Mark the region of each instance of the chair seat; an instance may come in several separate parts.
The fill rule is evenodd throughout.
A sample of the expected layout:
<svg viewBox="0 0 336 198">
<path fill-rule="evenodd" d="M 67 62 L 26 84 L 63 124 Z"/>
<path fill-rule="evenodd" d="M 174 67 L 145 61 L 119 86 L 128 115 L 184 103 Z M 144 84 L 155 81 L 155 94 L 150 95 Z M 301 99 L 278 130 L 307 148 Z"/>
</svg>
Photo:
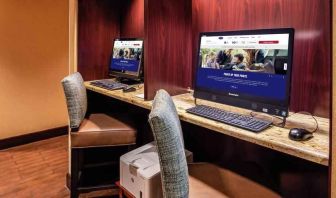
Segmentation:
<svg viewBox="0 0 336 198">
<path fill-rule="evenodd" d="M 235 173 L 208 163 L 196 163 L 188 165 L 189 175 L 189 192 L 190 198 L 204 198 L 213 197 L 220 198 L 224 197 L 247 198 L 256 198 L 254 197 L 263 198 L 279 198 L 280 196 L 272 191 L 261 185 Z"/>
<path fill-rule="evenodd" d="M 115 146 L 135 144 L 136 142 L 136 130 L 126 122 L 115 118 L 105 114 L 91 114 L 88 118 L 84 119 L 79 128 L 78 132 L 71 132 L 71 147 L 76 148 L 90 147 L 111 146 Z"/>
</svg>

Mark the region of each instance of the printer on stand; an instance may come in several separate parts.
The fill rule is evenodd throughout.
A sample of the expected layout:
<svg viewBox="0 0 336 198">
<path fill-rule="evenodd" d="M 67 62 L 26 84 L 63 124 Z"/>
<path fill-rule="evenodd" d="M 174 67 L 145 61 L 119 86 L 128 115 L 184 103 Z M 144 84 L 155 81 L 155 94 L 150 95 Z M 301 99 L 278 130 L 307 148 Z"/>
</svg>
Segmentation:
<svg viewBox="0 0 336 198">
<path fill-rule="evenodd" d="M 163 197 L 160 170 L 160 164 L 155 142 L 150 143 L 145 145 L 127 153 L 120 157 L 120 182 L 123 187 L 133 195 L 137 198 L 159 198 Z M 188 164 L 193 161 L 193 156 L 191 152 L 185 149 Z"/>
</svg>

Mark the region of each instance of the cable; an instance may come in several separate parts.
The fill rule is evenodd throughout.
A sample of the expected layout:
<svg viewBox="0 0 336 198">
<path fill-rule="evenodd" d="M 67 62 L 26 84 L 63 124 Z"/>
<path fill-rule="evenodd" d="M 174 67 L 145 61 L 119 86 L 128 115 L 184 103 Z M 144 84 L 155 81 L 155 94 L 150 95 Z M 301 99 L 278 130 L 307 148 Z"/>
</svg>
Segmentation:
<svg viewBox="0 0 336 198">
<path fill-rule="evenodd" d="M 290 115 L 289 116 L 289 117 L 294 115 L 300 113 L 307 115 L 310 115 L 314 120 L 316 124 L 316 128 L 312 131 L 312 133 L 316 132 L 319 128 L 319 125 L 317 120 L 311 113 L 304 111 L 298 111 L 300 112 L 296 112 Z"/>
<path fill-rule="evenodd" d="M 282 118 L 272 115 L 272 122 L 274 126 L 275 124 L 275 126 L 284 128 L 284 127 L 286 123 L 286 117 Z M 303 113 L 301 114 L 309 115 L 313 118 L 316 124 L 316 128 L 312 131 L 312 133 L 316 132 L 319 128 L 319 125 L 317 120 L 311 113 L 304 111 L 301 111 L 293 113 L 292 114 L 288 116 L 288 118 L 296 114 Z M 276 118 L 280 120 L 282 120 L 282 122 L 278 124 L 274 123 L 274 118 Z M 255 112 L 251 111 L 250 114 L 250 116 L 254 117 L 256 116 L 252 114 Z"/>
<path fill-rule="evenodd" d="M 139 84 L 134 87 L 138 90 L 140 90 L 144 85 L 143 84 Z"/>
<path fill-rule="evenodd" d="M 280 127 L 284 128 L 283 127 L 285 126 L 286 122 L 286 117 L 282 118 L 275 116 L 270 116 L 272 117 L 272 121 L 273 125 Z M 282 121 L 281 123 L 277 124 L 274 123 L 274 118 L 276 118 Z M 252 111 L 251 110 L 250 115 L 251 117 L 255 117 L 257 115 L 253 115 L 254 112 Z"/>
</svg>

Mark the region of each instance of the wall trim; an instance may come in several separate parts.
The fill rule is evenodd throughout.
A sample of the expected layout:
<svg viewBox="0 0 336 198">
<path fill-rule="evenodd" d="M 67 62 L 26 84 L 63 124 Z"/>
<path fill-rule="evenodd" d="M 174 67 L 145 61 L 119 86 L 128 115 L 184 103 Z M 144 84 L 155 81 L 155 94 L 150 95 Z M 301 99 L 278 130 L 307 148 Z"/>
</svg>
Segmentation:
<svg viewBox="0 0 336 198">
<path fill-rule="evenodd" d="M 34 142 L 64 135 L 68 134 L 68 126 L 61 126 L 63 127 L 59 127 L 45 130 L 31 133 L 13 137 L 8 138 L 0 140 L 0 150 L 9 148 L 17 146 Z"/>
</svg>

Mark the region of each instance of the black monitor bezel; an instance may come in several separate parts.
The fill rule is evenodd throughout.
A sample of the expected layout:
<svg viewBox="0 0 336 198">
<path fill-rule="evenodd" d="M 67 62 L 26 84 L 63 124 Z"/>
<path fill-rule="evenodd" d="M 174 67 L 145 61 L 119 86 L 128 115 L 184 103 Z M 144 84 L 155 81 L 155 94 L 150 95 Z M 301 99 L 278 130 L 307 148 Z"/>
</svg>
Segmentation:
<svg viewBox="0 0 336 198">
<path fill-rule="evenodd" d="M 194 74 L 194 97 L 230 105 L 253 110 L 254 111 L 265 112 L 264 108 L 271 110 L 266 113 L 283 117 L 288 117 L 288 111 L 290 100 L 291 83 L 292 73 L 293 56 L 294 38 L 294 34 L 295 30 L 292 28 L 278 28 L 276 29 L 267 29 L 245 30 L 230 31 L 218 32 L 201 32 L 199 35 L 198 47 L 197 52 L 197 61 Z M 288 59 L 287 82 L 286 96 L 286 100 L 283 101 L 283 105 L 281 105 L 270 102 L 272 100 L 263 99 L 259 99 L 254 101 L 249 99 L 255 99 L 255 97 L 247 98 L 237 98 L 229 97 L 226 95 L 217 91 L 207 89 L 207 90 L 197 87 L 197 73 L 199 69 L 200 65 L 200 58 L 199 54 L 201 45 L 201 38 L 204 36 L 222 36 L 247 35 L 270 34 L 285 34 L 289 34 Z M 286 112 L 286 115 L 283 115 L 282 112 Z"/>
<path fill-rule="evenodd" d="M 143 71 L 143 66 L 144 48 L 144 39 L 142 38 L 115 38 L 113 41 L 112 48 L 112 52 L 110 57 L 109 66 L 108 64 L 109 70 L 109 75 L 114 77 L 118 77 L 130 79 L 137 80 L 141 80 Z M 111 64 L 113 57 L 115 41 L 142 41 L 142 51 L 140 60 L 138 70 L 135 75 L 129 74 L 124 73 L 117 70 L 113 70 L 111 67 Z"/>
</svg>

